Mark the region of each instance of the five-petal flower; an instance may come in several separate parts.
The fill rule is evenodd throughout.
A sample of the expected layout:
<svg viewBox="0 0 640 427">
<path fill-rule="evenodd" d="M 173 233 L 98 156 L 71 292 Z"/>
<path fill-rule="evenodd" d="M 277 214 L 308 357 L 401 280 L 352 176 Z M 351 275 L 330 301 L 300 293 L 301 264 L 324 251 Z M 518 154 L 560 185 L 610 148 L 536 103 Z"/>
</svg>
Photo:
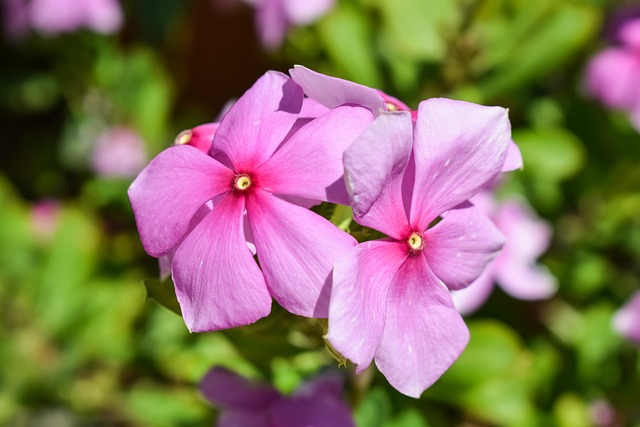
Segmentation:
<svg viewBox="0 0 640 427">
<path fill-rule="evenodd" d="M 318 215 L 296 204 L 292 200 L 324 200 L 336 203 L 348 203 L 348 196 L 343 183 L 341 157 L 345 149 L 373 120 L 368 110 L 355 106 L 337 108 L 294 129 L 303 103 L 303 92 L 297 84 L 281 73 L 267 72 L 235 103 L 217 127 L 209 155 L 190 145 L 172 146 L 159 155 L 139 174 L 128 191 L 144 249 L 152 256 L 159 257 L 176 250 L 171 267 L 177 295 L 185 322 L 191 331 L 217 330 L 252 323 L 270 313 L 272 295 L 289 312 L 310 317 L 326 317 L 333 263 L 355 244 L 355 240 Z M 255 263 L 247 243 L 248 236 L 254 241 L 260 266 Z M 245 212 L 248 220 L 250 237 L 245 230 Z"/>
<path fill-rule="evenodd" d="M 386 234 L 390 238 L 361 243 L 336 263 L 329 312 L 329 326 L 327 338 L 334 348 L 355 363 L 360 373 L 374 358 L 379 369 L 397 390 L 416 398 L 445 372 L 466 346 L 469 336 L 464 322 L 454 307 L 449 290 L 463 288 L 473 281 L 502 246 L 502 236 L 489 219 L 466 201 L 501 172 L 510 138 L 510 125 L 505 109 L 443 99 L 431 99 L 420 103 L 414 129 L 410 114 L 405 112 L 381 114 L 344 154 L 345 175 L 356 222 Z M 428 226 L 440 218 L 435 227 Z"/>
</svg>

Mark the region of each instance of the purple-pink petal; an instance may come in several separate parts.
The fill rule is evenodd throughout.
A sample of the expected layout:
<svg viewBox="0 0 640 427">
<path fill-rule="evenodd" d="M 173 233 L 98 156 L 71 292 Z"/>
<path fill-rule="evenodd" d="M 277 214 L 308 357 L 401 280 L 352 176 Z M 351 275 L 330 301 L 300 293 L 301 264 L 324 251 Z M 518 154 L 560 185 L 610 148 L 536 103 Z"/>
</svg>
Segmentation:
<svg viewBox="0 0 640 427">
<path fill-rule="evenodd" d="M 430 270 L 425 257 L 418 255 L 408 258 L 393 279 L 387 303 L 386 323 L 382 339 L 375 356 L 376 365 L 392 386 L 402 393 L 417 398 L 447 370 L 463 351 L 469 340 L 469 332 L 463 320 L 455 308 L 448 290 Z"/>
<path fill-rule="evenodd" d="M 456 291 L 452 291 L 451 295 L 456 308 L 460 314 L 464 316 L 473 313 L 485 303 L 491 294 L 494 288 L 494 276 L 491 263 L 476 280 L 468 286 L 462 289 Z"/>
<path fill-rule="evenodd" d="M 426 247 L 424 252 L 427 260 L 432 270 L 438 278 L 444 282 L 449 289 L 454 290 L 462 289 L 478 278 L 489 262 L 493 259 L 504 244 L 504 237 L 487 216 L 473 206 L 449 211 L 439 223 L 425 232 Z"/>
<path fill-rule="evenodd" d="M 640 73 L 640 60 L 637 54 L 624 48 L 609 48 L 596 55 L 588 65 L 586 73 L 586 88 L 589 93 L 610 108 L 633 109 L 640 101 L 640 85 L 638 77 Z"/>
<path fill-rule="evenodd" d="M 247 411 L 257 411 L 265 409 L 283 396 L 276 389 L 269 385 L 249 380 L 233 372 L 221 367 L 214 367 L 208 371 L 201 381 L 199 387 L 201 393 L 214 405 L 223 407 L 226 409 L 239 409 Z"/>
<path fill-rule="evenodd" d="M 343 104 L 356 104 L 370 109 L 375 116 L 386 110 L 385 101 L 375 89 L 346 80 L 322 74 L 297 64 L 294 68 L 289 70 L 292 79 L 302 87 L 306 95 L 325 106 L 332 109 Z"/>
<path fill-rule="evenodd" d="M 523 168 L 523 161 L 521 153 L 519 148 L 512 139 L 508 146 L 506 158 L 502 170 L 503 172 L 507 172 Z"/>
<path fill-rule="evenodd" d="M 151 256 L 160 257 L 177 245 L 187 231 L 191 219 L 200 207 L 213 198 L 230 190 L 233 179 L 233 172 L 202 152 L 190 146 L 175 146 L 167 149 L 154 158 L 132 183 L 128 192 L 141 240 L 145 249 Z"/>
<path fill-rule="evenodd" d="M 613 319 L 613 327 L 620 335 L 633 342 L 640 345 L 640 291 L 636 291 L 632 296 L 629 301 L 618 310 Z"/>
<path fill-rule="evenodd" d="M 640 52 L 640 18 L 636 18 L 625 23 L 620 29 L 618 35 L 619 39 L 628 47 L 636 52 Z"/>
<path fill-rule="evenodd" d="M 498 107 L 488 107 L 470 103 L 445 99 L 431 99 L 420 102 L 414 135 L 415 183 L 411 205 L 410 221 L 412 226 L 424 231 L 431 222 L 444 212 L 450 210 L 471 197 L 499 174 L 505 161 L 508 144 L 511 140 L 510 125 L 506 109 Z"/>
<path fill-rule="evenodd" d="M 272 427 L 353 427 L 355 426 L 349 409 L 344 402 L 331 396 L 323 396 L 313 398 L 301 397 L 293 397 L 287 400 L 280 401 L 273 405 L 270 411 L 270 418 L 273 422 Z"/>
<path fill-rule="evenodd" d="M 403 185 L 406 169 L 411 157 L 412 139 L 412 121 L 409 113 L 387 113 L 378 117 L 344 153 L 345 178 L 352 203 L 354 217 L 358 223 L 378 230 L 398 240 L 406 238 L 410 231 L 403 199 Z"/>
<path fill-rule="evenodd" d="M 243 230 L 244 226 L 244 198 L 231 194 L 225 196 L 188 236 L 181 244 L 176 252 L 172 267 L 176 293 L 186 325 L 193 332 L 212 331 L 250 324 L 269 314 L 271 307 L 271 298 L 261 272 L 247 246 Z"/>
<path fill-rule="evenodd" d="M 336 263 L 333 275 L 333 284 L 329 314 L 328 340 L 337 351 L 357 365 L 356 372 L 361 372 L 369 366 L 381 341 L 385 325 L 387 306 L 387 295 L 395 274 L 407 258 L 406 244 L 395 241 L 370 241 L 358 245 Z"/>
<path fill-rule="evenodd" d="M 257 187 L 247 199 L 247 210 L 260 264 L 270 291 L 279 304 L 292 313 L 308 317 L 327 317 L 331 280 L 331 273 L 334 263 L 356 244 L 355 239 L 315 213 L 281 199 Z"/>
<path fill-rule="evenodd" d="M 260 0 L 256 6 L 256 12 L 255 19 L 256 25 L 260 39 L 264 47 L 268 49 L 274 49 L 280 46 L 284 40 L 289 23 L 281 0 Z"/>
<path fill-rule="evenodd" d="M 213 145 L 216 151 L 224 153 L 237 173 L 253 170 L 266 161 L 275 151 L 287 135 L 294 124 L 302 107 L 303 96 L 302 89 L 294 82 L 282 73 L 272 71 L 268 71 L 236 102 L 222 119 L 214 137 Z"/>
<path fill-rule="evenodd" d="M 273 193 L 326 201 L 348 205 L 349 199 L 344 183 L 342 159 L 343 153 L 373 120 L 371 113 L 365 108 L 354 106 L 339 107 L 308 123 L 291 136 L 283 146 L 265 163 L 257 171 L 261 188 Z"/>
</svg>

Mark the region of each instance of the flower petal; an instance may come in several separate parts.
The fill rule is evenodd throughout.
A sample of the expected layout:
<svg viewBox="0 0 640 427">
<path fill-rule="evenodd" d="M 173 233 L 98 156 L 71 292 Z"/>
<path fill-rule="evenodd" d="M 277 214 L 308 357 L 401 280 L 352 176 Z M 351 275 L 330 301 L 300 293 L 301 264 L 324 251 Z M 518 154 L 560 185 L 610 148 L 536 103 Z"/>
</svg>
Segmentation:
<svg viewBox="0 0 640 427">
<path fill-rule="evenodd" d="M 521 262 L 510 264 L 500 261 L 499 268 L 495 270 L 496 281 L 504 291 L 515 298 L 526 300 L 539 300 L 548 298 L 556 293 L 558 286 L 557 279 L 549 271 L 545 266 L 536 264 L 532 261 L 528 263 Z"/>
<path fill-rule="evenodd" d="M 411 157 L 412 133 L 412 121 L 409 113 L 387 113 L 377 118 L 344 153 L 345 178 L 353 207 L 354 217 L 360 224 L 377 229 L 396 239 L 403 239 L 409 230 L 408 221 L 402 195 L 403 183 L 406 169 Z"/>
<path fill-rule="evenodd" d="M 306 95 L 325 106 L 332 109 L 344 104 L 356 104 L 370 109 L 375 116 L 386 110 L 385 101 L 375 89 L 346 80 L 322 74 L 309 69 L 300 65 L 296 65 L 288 71 L 293 80 L 303 88 Z"/>
<path fill-rule="evenodd" d="M 613 327 L 622 336 L 640 345 L 640 291 L 636 291 L 628 301 L 618 310 L 613 319 Z"/>
<path fill-rule="evenodd" d="M 306 25 L 314 22 L 330 10 L 335 5 L 335 0 L 306 0 L 303 2 L 299 0 L 282 0 L 281 2 L 286 13 L 288 20 L 292 23 L 298 25 Z"/>
<path fill-rule="evenodd" d="M 172 267 L 172 271 L 177 295 L 185 322 L 190 331 L 197 332 L 217 330 L 250 324 L 269 314 L 271 306 L 271 299 L 262 274 L 254 260 L 245 240 L 243 229 L 244 198 L 230 194 L 221 200 L 213 209 L 187 237 L 176 252 Z"/>
<path fill-rule="evenodd" d="M 521 153 L 519 148 L 512 139 L 510 141 L 508 147 L 505 161 L 503 165 L 502 172 L 506 172 L 513 171 L 518 169 L 522 169 L 523 165 L 523 161 Z"/>
<path fill-rule="evenodd" d="M 295 397 L 277 402 L 270 410 L 270 418 L 273 423 L 273 427 L 352 427 L 355 426 L 349 409 L 345 403 L 331 396 L 322 396 L 314 398 Z"/>
<path fill-rule="evenodd" d="M 286 309 L 292 313 L 308 317 L 327 317 L 332 269 L 335 262 L 357 243 L 355 239 L 315 213 L 280 199 L 256 187 L 252 196 L 247 199 L 247 210 L 260 264 L 267 284 L 274 298 Z"/>
<path fill-rule="evenodd" d="M 217 366 L 209 370 L 200 383 L 199 388 L 201 393 L 211 402 L 215 405 L 230 409 L 237 409 L 249 411 L 256 411 L 263 410 L 282 397 L 276 389 L 269 385 L 249 380 L 233 372 L 222 367 Z"/>
<path fill-rule="evenodd" d="M 193 147 L 187 146 L 176 146 L 169 148 L 158 155 L 138 176 L 130 186 L 128 193 L 143 246 L 151 256 L 160 257 L 176 246 L 187 231 L 191 219 L 200 207 L 215 197 L 230 190 L 234 173 L 215 160 Z"/>
<path fill-rule="evenodd" d="M 492 265 L 489 265 L 477 279 L 468 286 L 462 289 L 456 291 L 452 291 L 451 295 L 457 310 L 461 315 L 465 316 L 474 312 L 482 306 L 487 300 L 491 294 L 494 288 L 494 275 Z"/>
<path fill-rule="evenodd" d="M 470 205 L 467 207 L 448 211 L 441 221 L 425 233 L 426 246 L 425 250 L 426 258 L 432 270 L 436 275 L 449 289 L 456 290 L 466 287 L 478 277 L 487 265 L 497 254 L 504 244 L 504 237 L 487 216 L 474 206 Z"/>
<path fill-rule="evenodd" d="M 261 187 L 273 193 L 326 201 L 348 205 L 349 199 L 344 182 L 342 158 L 344 152 L 373 120 L 371 113 L 365 108 L 353 106 L 344 106 L 337 108 L 306 124 L 290 137 L 272 157 L 257 170 Z"/>
<path fill-rule="evenodd" d="M 254 427 L 273 427 L 268 411 L 254 413 L 237 410 L 228 410 L 222 412 L 219 416 L 216 426 L 219 427 L 245 427 L 249 426 Z"/>
<path fill-rule="evenodd" d="M 243 172 L 257 167 L 269 158 L 287 135 L 295 122 L 301 109 L 303 98 L 302 89 L 284 74 L 273 71 L 268 71 L 241 97 L 237 101 L 222 119 L 214 137 L 213 144 L 216 150 L 225 154 L 233 165 L 236 172 Z"/>
<path fill-rule="evenodd" d="M 510 126 L 506 110 L 499 107 L 487 107 L 465 102 L 445 99 L 430 99 L 420 103 L 415 130 L 414 145 L 414 153 L 416 173 L 411 209 L 410 221 L 412 226 L 424 231 L 428 224 L 444 212 L 457 206 L 475 194 L 487 183 L 493 180 L 501 170 L 505 161 L 507 148 L 510 141 Z"/>
<path fill-rule="evenodd" d="M 609 48 L 599 53 L 593 57 L 587 67 L 585 83 L 588 92 L 610 108 L 632 109 L 638 101 L 637 89 L 638 85 L 638 75 L 640 71 L 640 64 L 633 52 L 623 48 Z"/>
<path fill-rule="evenodd" d="M 278 48 L 282 43 L 285 37 L 289 24 L 285 15 L 285 10 L 280 0 L 260 0 L 256 6 L 255 21 L 260 39 L 264 47 L 270 50 Z"/>
<path fill-rule="evenodd" d="M 424 257 L 416 256 L 407 259 L 394 278 L 388 297 L 386 323 L 382 340 L 375 357 L 376 364 L 392 386 L 402 393 L 416 398 L 431 385 L 447 370 L 463 351 L 469 339 L 469 332 L 464 322 L 454 307 L 448 290 L 439 281 L 430 270 Z"/>
<path fill-rule="evenodd" d="M 329 323 L 327 339 L 337 351 L 357 365 L 356 372 L 361 372 L 369 366 L 382 338 L 386 315 L 386 302 L 390 284 L 397 271 L 407 258 L 407 252 L 403 245 L 396 241 L 385 241 L 379 240 L 362 243 L 340 259 L 334 267 L 333 282 L 329 312 Z"/>
</svg>

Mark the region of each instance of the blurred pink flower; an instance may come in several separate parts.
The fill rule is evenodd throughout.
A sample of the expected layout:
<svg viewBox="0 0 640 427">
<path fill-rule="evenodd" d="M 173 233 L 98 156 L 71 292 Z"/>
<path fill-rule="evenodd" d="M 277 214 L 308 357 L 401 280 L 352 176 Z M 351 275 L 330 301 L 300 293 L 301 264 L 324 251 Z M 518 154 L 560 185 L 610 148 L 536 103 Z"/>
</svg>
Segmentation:
<svg viewBox="0 0 640 427">
<path fill-rule="evenodd" d="M 53 36 L 60 33 L 73 32 L 83 27 L 100 33 L 107 34 L 113 33 L 121 27 L 123 19 L 122 11 L 117 0 L 4 0 L 5 24 L 8 35 L 16 38 L 24 35 L 30 28 L 46 36 Z"/>
<path fill-rule="evenodd" d="M 220 367 L 214 367 L 205 376 L 200 384 L 200 391 L 208 400 L 221 409 L 217 426 L 225 427 L 355 427 L 354 423 L 348 407 L 342 397 L 343 380 L 337 373 L 326 373 L 301 384 L 292 396 L 284 396 L 270 385 L 250 381 L 230 371 Z"/>
<path fill-rule="evenodd" d="M 640 17 L 628 21 L 619 27 L 617 35 L 622 45 L 606 49 L 596 55 L 589 63 L 586 70 L 585 86 L 588 93 L 610 108 L 623 110 L 628 112 L 635 127 L 640 131 Z"/>
<path fill-rule="evenodd" d="M 617 333 L 636 344 L 640 345 L 640 291 L 636 291 L 632 296 L 629 301 L 618 310 L 613 319 L 613 326 Z"/>
<path fill-rule="evenodd" d="M 498 256 L 472 284 L 464 289 L 452 292 L 456 307 L 461 314 L 470 314 L 484 304 L 493 290 L 494 282 L 498 283 L 503 290 L 515 298 L 525 300 L 536 300 L 548 298 L 554 294 L 557 288 L 556 279 L 543 267 L 536 263 L 537 258 L 545 252 L 549 245 L 552 231 L 550 226 L 536 215 L 528 205 L 516 200 L 508 200 L 497 207 L 490 192 L 486 191 L 475 196 L 471 200 L 477 207 L 492 217 L 499 230 L 505 235 L 506 242 L 502 251 Z"/>
<path fill-rule="evenodd" d="M 335 0 L 241 0 L 242 2 L 251 6 L 255 9 L 255 22 L 259 37 L 264 47 L 268 49 L 276 49 L 281 45 L 288 29 L 292 26 L 299 26 L 308 25 L 316 21 L 334 7 Z M 216 0 L 216 3 L 225 8 L 238 1 L 226 0 Z"/>
<path fill-rule="evenodd" d="M 54 199 L 45 199 L 35 203 L 31 210 L 31 228 L 38 239 L 45 240 L 49 240 L 54 234 L 58 226 L 60 215 L 60 202 Z"/>
<path fill-rule="evenodd" d="M 135 131 L 125 127 L 114 127 L 99 136 L 93 149 L 91 161 L 92 167 L 97 174 L 106 177 L 121 177 L 126 178 L 133 177 L 144 168 L 147 161 L 147 156 L 145 152 L 145 143 Z"/>
</svg>

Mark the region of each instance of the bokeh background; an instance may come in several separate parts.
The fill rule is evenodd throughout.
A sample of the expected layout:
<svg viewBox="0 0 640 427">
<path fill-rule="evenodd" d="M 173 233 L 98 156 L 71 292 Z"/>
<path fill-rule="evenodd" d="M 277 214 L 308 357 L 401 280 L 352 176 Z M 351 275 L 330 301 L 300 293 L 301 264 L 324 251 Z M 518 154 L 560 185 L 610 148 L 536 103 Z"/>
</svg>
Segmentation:
<svg viewBox="0 0 640 427">
<path fill-rule="evenodd" d="M 548 249 L 538 262 L 558 280 L 557 294 L 541 301 L 521 301 L 497 289 L 480 309 L 466 317 L 472 340 L 462 357 L 419 401 L 398 394 L 374 369 L 356 378 L 351 367 L 344 368 L 347 399 L 359 427 L 482 426 L 640 426 L 640 360 L 637 346 L 612 327 L 615 312 L 640 288 L 640 134 L 630 121 L 628 111 L 607 108 L 588 93 L 584 74 L 591 57 L 615 43 L 615 27 L 639 2 L 595 0 L 340 0 L 313 23 L 289 26 L 282 42 L 265 46 L 256 23 L 256 8 L 242 2 L 203 0 L 127 0 L 107 2 L 76 0 L 4 0 L 0 65 L 0 426 L 213 426 L 217 411 L 200 395 L 196 385 L 211 366 L 220 364 L 241 374 L 275 384 L 282 392 L 292 392 L 303 379 L 337 363 L 325 349 L 320 321 L 297 318 L 276 307 L 271 316 L 251 326 L 221 332 L 190 335 L 180 317 L 148 297 L 143 280 L 156 300 L 168 304 L 167 288 L 158 283 L 158 262 L 143 252 L 125 191 L 139 170 L 183 130 L 216 119 L 228 101 L 239 96 L 267 69 L 286 71 L 295 63 L 383 90 L 415 108 L 424 98 L 442 96 L 509 108 L 514 138 L 523 153 L 524 168 L 506 176 L 497 197 L 525 199 L 554 232 Z M 30 10 L 40 2 L 40 16 Z M 640 100 L 640 73 L 635 84 Z"/>
</svg>

